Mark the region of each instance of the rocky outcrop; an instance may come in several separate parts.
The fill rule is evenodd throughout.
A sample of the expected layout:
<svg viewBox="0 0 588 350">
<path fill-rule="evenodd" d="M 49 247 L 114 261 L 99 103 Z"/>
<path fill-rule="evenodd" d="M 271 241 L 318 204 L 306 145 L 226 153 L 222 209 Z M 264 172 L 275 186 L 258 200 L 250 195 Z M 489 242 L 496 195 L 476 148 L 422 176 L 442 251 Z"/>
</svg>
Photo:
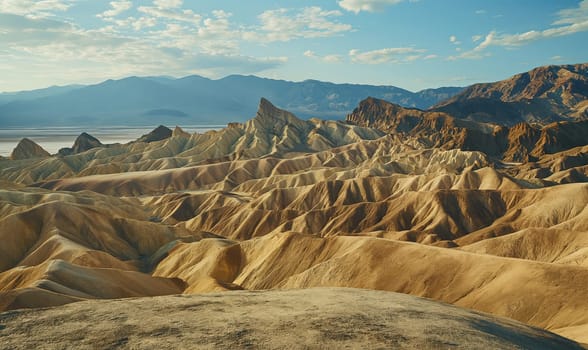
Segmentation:
<svg viewBox="0 0 588 350">
<path fill-rule="evenodd" d="M 509 161 L 524 162 L 537 160 L 540 156 L 559 152 L 588 144 L 588 121 L 565 122 L 558 122 L 543 126 L 521 122 L 511 127 L 462 120 L 445 113 L 432 111 L 423 111 L 416 109 L 408 109 L 385 101 L 372 98 L 368 98 L 362 102 L 346 119 L 349 124 L 375 128 L 391 134 L 403 134 L 423 140 L 432 147 L 442 147 L 448 149 L 457 148 L 470 151 L 481 151 L 489 155 Z"/>
<path fill-rule="evenodd" d="M 372 127 L 387 132 L 408 132 L 414 129 L 422 120 L 426 114 L 424 111 L 412 108 L 405 108 L 399 105 L 371 97 L 360 102 L 358 107 L 354 109 L 352 113 L 347 116 L 346 121 L 351 124 L 366 127 Z"/>
<path fill-rule="evenodd" d="M 184 131 L 181 127 L 177 126 L 176 126 L 173 131 L 172 134 L 173 137 L 181 137 L 188 138 L 191 136 L 190 133 Z"/>
<path fill-rule="evenodd" d="M 516 75 L 508 79 L 493 83 L 476 84 L 469 87 L 459 94 L 434 106 L 430 110 L 445 112 L 459 118 L 468 119 L 485 122 L 494 122 L 508 125 L 512 125 L 522 122 L 538 122 L 543 124 L 566 120 L 571 121 L 588 119 L 586 100 L 588 100 L 588 63 L 584 64 L 540 67 L 527 72 Z"/>
<path fill-rule="evenodd" d="M 84 132 L 78 136 L 75 141 L 72 149 L 74 153 L 80 153 L 94 148 L 104 146 L 98 139 Z"/>
<path fill-rule="evenodd" d="M 48 157 L 51 155 L 47 151 L 33 141 L 27 138 L 23 138 L 17 145 L 11 154 L 10 158 L 13 160 L 19 160 L 33 158 L 39 158 Z"/>
<path fill-rule="evenodd" d="M 171 137 L 173 133 L 174 132 L 170 129 L 162 125 L 160 125 L 149 133 L 144 135 L 138 139 L 137 138 L 137 142 L 142 142 L 149 143 L 163 140 Z"/>
<path fill-rule="evenodd" d="M 74 142 L 73 146 L 70 148 L 63 148 L 59 150 L 59 154 L 63 156 L 81 153 L 89 150 L 95 148 L 104 146 L 98 139 L 87 133 L 84 132 L 78 136 Z"/>
</svg>

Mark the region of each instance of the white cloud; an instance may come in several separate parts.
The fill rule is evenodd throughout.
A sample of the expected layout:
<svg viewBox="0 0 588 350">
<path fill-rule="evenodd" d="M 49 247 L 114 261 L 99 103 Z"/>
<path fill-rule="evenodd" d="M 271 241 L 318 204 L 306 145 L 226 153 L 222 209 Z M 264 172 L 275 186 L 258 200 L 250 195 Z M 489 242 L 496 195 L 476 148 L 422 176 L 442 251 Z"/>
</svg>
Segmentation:
<svg viewBox="0 0 588 350">
<path fill-rule="evenodd" d="M 358 13 L 362 11 L 373 12 L 380 11 L 387 6 L 391 5 L 395 5 L 402 2 L 404 0 L 340 0 L 338 2 L 339 6 L 346 10 L 351 12 Z M 409 2 L 417 2 L 413 0 Z"/>
<path fill-rule="evenodd" d="M 223 75 L 229 73 L 253 73 L 275 68 L 282 65 L 288 61 L 288 57 L 253 57 L 242 55 L 211 55 L 200 54 L 191 57 L 192 64 L 191 65 L 200 69 L 207 69 L 209 70 L 208 74 L 219 75 Z"/>
<path fill-rule="evenodd" d="M 343 57 L 340 55 L 325 55 L 327 56 L 323 56 L 322 59 L 324 62 L 331 63 L 337 63 L 342 61 Z"/>
<path fill-rule="evenodd" d="M 319 7 L 314 6 L 300 9 L 302 10 L 285 9 L 267 10 L 258 16 L 261 25 L 253 30 L 244 33 L 245 39 L 256 41 L 272 42 L 273 41 L 287 41 L 302 38 L 309 38 L 328 37 L 352 30 L 352 26 L 332 19 L 343 15 L 340 11 L 335 11 L 324 10 Z"/>
<path fill-rule="evenodd" d="M 70 23 L 52 18 L 32 18 L 20 15 L 8 14 L 0 14 L 0 31 L 7 35 L 0 35 L 0 62 L 9 63 L 19 74 L 28 76 L 26 84 L 44 85 L 48 81 L 55 84 L 99 80 L 109 77 L 121 77 L 131 75 L 143 75 L 164 74 L 175 75 L 202 74 L 210 76 L 217 76 L 232 73 L 252 74 L 281 66 L 287 62 L 287 58 L 278 56 L 256 57 L 240 54 L 237 47 L 231 52 L 209 53 L 200 44 L 203 39 L 198 38 L 196 26 L 188 26 L 183 23 L 167 23 L 163 30 L 139 33 L 133 36 L 120 34 L 110 26 L 95 30 L 87 30 Z M 140 20 L 129 21 L 131 26 Z"/>
<path fill-rule="evenodd" d="M 393 63 L 408 62 L 416 60 L 422 57 L 422 53 L 427 51 L 423 49 L 417 49 L 410 47 L 400 47 L 398 48 L 387 48 L 364 52 L 360 52 L 359 50 L 355 49 L 349 51 L 349 55 L 353 63 L 372 64 Z"/>
<path fill-rule="evenodd" d="M 454 44 L 456 45 L 460 45 L 461 43 L 454 34 L 449 37 L 449 41 Z"/>
<path fill-rule="evenodd" d="M 183 21 L 184 22 L 198 23 L 202 18 L 200 15 L 189 9 L 182 9 L 170 7 L 161 7 L 139 6 L 138 11 L 152 17 L 157 18 L 161 18 L 167 20 Z"/>
<path fill-rule="evenodd" d="M 156 19 L 151 17 L 141 17 L 135 20 L 134 18 L 130 25 L 137 31 L 139 31 L 143 29 L 143 28 L 154 27 L 157 23 Z"/>
<path fill-rule="evenodd" d="M 242 34 L 237 30 L 232 29 L 229 20 L 229 18 L 233 15 L 222 10 L 213 11 L 213 18 L 208 18 L 203 21 L 203 25 L 198 29 L 197 34 L 201 48 L 207 53 L 212 55 L 225 54 L 236 54 L 239 50 L 239 40 Z"/>
<path fill-rule="evenodd" d="M 486 14 L 487 11 L 483 9 L 478 9 L 480 10 L 477 10 L 476 9 L 475 14 L 479 15 Z"/>
<path fill-rule="evenodd" d="M 303 55 L 310 58 L 315 59 L 328 63 L 338 63 L 342 61 L 343 57 L 340 55 L 336 55 L 336 54 L 321 56 L 317 55 L 314 51 L 310 50 L 308 50 L 303 53 Z"/>
<path fill-rule="evenodd" d="M 183 4 L 183 0 L 153 0 L 153 5 L 161 9 L 169 9 L 180 8 Z"/>
<path fill-rule="evenodd" d="M 422 58 L 425 60 L 428 60 L 438 58 L 438 55 L 434 54 L 429 54 L 431 55 L 428 55 Z"/>
<path fill-rule="evenodd" d="M 481 35 L 474 35 L 473 37 L 472 35 L 472 40 L 473 42 L 477 42 L 483 38 L 483 36 Z"/>
<path fill-rule="evenodd" d="M 540 30 L 530 30 L 526 32 L 513 34 L 505 34 L 492 31 L 486 35 L 484 40 L 473 49 L 465 52 L 458 56 L 452 56 L 448 59 L 457 59 L 461 58 L 472 59 L 477 59 L 490 55 L 483 52 L 490 47 L 519 47 L 539 40 L 543 40 L 563 36 L 571 35 L 576 33 L 588 31 L 588 0 L 582 0 L 576 8 L 565 9 L 558 12 L 558 19 L 553 23 L 551 28 Z M 482 37 L 474 36 L 473 38 L 475 42 L 479 41 Z"/>
<path fill-rule="evenodd" d="M 207 18 L 203 21 L 203 25 L 198 29 L 198 33 L 199 37 L 206 39 L 212 39 L 225 38 L 230 37 L 234 35 L 234 31 L 231 30 L 229 20 L 229 18 L 233 15 L 222 10 L 213 11 L 213 18 Z"/>
<path fill-rule="evenodd" d="M 97 17 L 102 18 L 110 18 L 115 17 L 128 10 L 132 7 L 132 3 L 133 2 L 129 1 L 124 0 L 126 1 L 114 1 L 110 2 L 111 9 L 107 10 L 102 13 L 97 15 Z"/>
<path fill-rule="evenodd" d="M 552 24 L 557 25 L 569 25 L 578 24 L 584 22 L 588 19 L 588 0 L 584 0 L 579 3 L 577 8 L 564 9 L 558 12 L 558 19 Z"/>
<path fill-rule="evenodd" d="M 145 28 L 149 28 L 153 27 L 157 25 L 157 21 L 154 17 L 144 16 L 137 18 L 132 16 L 124 19 L 103 18 L 109 22 L 111 22 L 119 28 L 123 28 L 128 27 L 132 28 L 136 31 L 140 31 Z"/>
<path fill-rule="evenodd" d="M 59 11 L 60 12 L 67 11 L 71 5 L 73 0 L 0 0 L 0 13 L 24 15 L 27 15 L 39 17 L 44 17 L 49 16 L 55 12 Z"/>
<path fill-rule="evenodd" d="M 352 26 L 341 21 L 343 14 L 340 10 L 326 10 L 316 6 L 293 9 L 275 9 L 262 12 L 254 22 L 246 24 L 235 22 L 231 14 L 222 10 L 216 10 L 209 13 L 197 13 L 184 7 L 182 1 L 151 1 L 142 6 L 138 6 L 132 16 L 126 15 L 136 2 L 129 0 L 109 0 L 109 6 L 96 15 L 105 21 L 103 27 L 90 30 L 74 21 L 68 14 L 58 16 L 55 11 L 66 11 L 76 0 L 0 0 L 0 62 L 9 64 L 25 75 L 53 83 L 64 82 L 65 77 L 71 81 L 84 81 L 109 77 L 156 74 L 185 75 L 190 73 L 216 76 L 231 73 L 251 74 L 274 69 L 287 63 L 288 58 L 281 55 L 262 55 L 255 57 L 242 53 L 242 46 L 254 44 L 264 46 L 272 42 L 337 36 L 352 30 Z M 347 56 L 334 54 L 315 55 L 314 59 L 328 63 L 342 62 Z M 404 60 L 418 59 L 412 56 L 420 53 L 406 53 Z M 33 80 L 28 79 L 26 84 L 33 84 Z"/>
</svg>

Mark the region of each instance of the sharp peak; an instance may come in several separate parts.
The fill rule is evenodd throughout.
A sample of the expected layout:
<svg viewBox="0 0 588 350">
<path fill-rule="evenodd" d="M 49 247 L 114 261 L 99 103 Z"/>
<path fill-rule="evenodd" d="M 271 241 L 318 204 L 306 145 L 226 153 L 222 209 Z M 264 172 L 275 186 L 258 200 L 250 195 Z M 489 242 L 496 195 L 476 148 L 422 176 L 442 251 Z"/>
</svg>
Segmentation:
<svg viewBox="0 0 588 350">
<path fill-rule="evenodd" d="M 258 114 L 270 114 L 272 115 L 280 113 L 291 113 L 289 112 L 281 109 L 277 107 L 271 102 L 267 99 L 263 97 L 261 97 L 259 104 L 258 110 Z"/>
<path fill-rule="evenodd" d="M 33 158 L 38 157 L 45 157 L 51 155 L 45 149 L 31 139 L 25 137 L 21 139 L 17 145 L 13 150 L 10 156 L 10 158 L 14 160 L 21 159 Z"/>
<path fill-rule="evenodd" d="M 260 100 L 259 107 L 255 119 L 267 121 L 270 120 L 277 121 L 279 120 L 286 123 L 294 123 L 303 121 L 297 117 L 289 111 L 281 109 L 277 107 L 264 97 L 263 96 Z"/>
<path fill-rule="evenodd" d="M 266 107 L 277 108 L 274 104 L 267 99 L 261 96 L 259 104 L 259 108 Z"/>
<path fill-rule="evenodd" d="M 38 143 L 30 139 L 30 138 L 25 137 L 21 139 L 20 140 L 17 145 L 17 147 L 21 146 L 25 147 L 26 146 L 30 146 L 42 148 Z"/>
<path fill-rule="evenodd" d="M 98 141 L 98 139 L 90 134 L 86 132 L 82 132 L 77 138 L 78 139 L 82 139 L 82 138 L 95 140 Z"/>
</svg>

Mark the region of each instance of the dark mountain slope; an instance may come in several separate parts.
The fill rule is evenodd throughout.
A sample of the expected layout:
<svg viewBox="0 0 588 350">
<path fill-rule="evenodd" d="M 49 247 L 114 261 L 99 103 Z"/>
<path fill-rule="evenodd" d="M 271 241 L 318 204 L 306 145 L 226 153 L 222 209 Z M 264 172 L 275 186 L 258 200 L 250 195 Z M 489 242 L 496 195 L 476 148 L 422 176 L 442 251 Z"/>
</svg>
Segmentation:
<svg viewBox="0 0 588 350">
<path fill-rule="evenodd" d="M 508 125 L 513 125 L 520 122 L 537 122 L 543 124 L 558 121 L 588 120 L 588 63 L 583 64 L 539 67 L 527 72 L 516 75 L 508 79 L 493 83 L 475 84 L 449 99 L 434 106 L 430 110 L 448 113 L 458 118 L 467 119 L 483 122 L 491 122 Z"/>
</svg>

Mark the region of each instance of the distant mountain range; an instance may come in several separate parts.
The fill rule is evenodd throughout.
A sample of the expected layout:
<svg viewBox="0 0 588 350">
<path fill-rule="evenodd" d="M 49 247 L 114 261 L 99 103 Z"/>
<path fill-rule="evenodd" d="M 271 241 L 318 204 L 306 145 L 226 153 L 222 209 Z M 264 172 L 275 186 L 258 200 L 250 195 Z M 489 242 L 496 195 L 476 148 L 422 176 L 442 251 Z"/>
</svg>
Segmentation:
<svg viewBox="0 0 588 350">
<path fill-rule="evenodd" d="M 411 92 L 397 87 L 332 83 L 313 80 L 294 82 L 249 76 L 233 75 L 215 81 L 196 75 L 177 79 L 168 77 L 131 77 L 118 80 L 108 80 L 95 85 L 55 87 L 25 92 L 0 94 L 0 127 L 122 125 L 223 125 L 229 122 L 242 122 L 255 115 L 259 98 L 266 98 L 301 118 L 343 119 L 363 100 L 369 97 L 387 101 L 406 108 L 430 112 L 440 112 L 457 119 L 508 126 L 512 126 L 522 122 L 544 125 L 559 121 L 576 121 L 588 119 L 588 63 L 582 64 L 539 67 L 498 82 L 476 84 L 466 88 L 448 87 Z"/>
<path fill-rule="evenodd" d="M 111 125 L 206 124 L 213 125 L 236 121 L 244 121 L 255 115 L 258 100 L 263 96 L 303 118 L 316 117 L 328 119 L 343 119 L 360 101 L 368 96 L 376 97 L 408 107 L 427 108 L 460 92 L 464 88 L 450 87 L 423 90 L 415 93 L 397 87 L 348 84 L 337 84 L 312 80 L 293 82 L 249 76 L 233 75 L 215 81 L 197 75 L 177 79 L 166 77 L 131 77 L 118 80 L 108 80 L 95 85 L 77 85 L 49 88 L 24 92 L 0 94 L 0 127 L 74 125 L 78 126 L 107 124 Z"/>
</svg>

